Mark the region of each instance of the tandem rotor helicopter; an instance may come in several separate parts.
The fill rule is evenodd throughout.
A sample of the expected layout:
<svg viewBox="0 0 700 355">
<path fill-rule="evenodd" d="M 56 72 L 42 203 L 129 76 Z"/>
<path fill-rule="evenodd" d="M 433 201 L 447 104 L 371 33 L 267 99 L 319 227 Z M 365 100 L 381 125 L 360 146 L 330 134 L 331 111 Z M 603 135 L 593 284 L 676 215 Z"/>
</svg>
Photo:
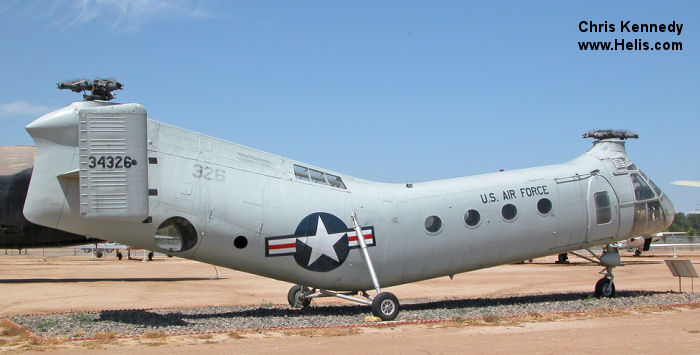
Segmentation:
<svg viewBox="0 0 700 355">
<path fill-rule="evenodd" d="M 586 133 L 583 137 L 595 139 L 590 150 L 566 163 L 414 184 L 393 184 L 368 181 L 148 119 L 146 109 L 138 104 L 112 104 L 112 91 L 123 88 L 119 82 L 106 80 L 61 83 L 58 88 L 92 92 L 85 99 L 44 115 L 25 127 L 37 146 L 36 160 L 23 212 L 29 221 L 56 229 L 231 268 L 297 284 L 288 291 L 288 301 L 292 307 L 306 307 L 317 297 L 336 297 L 370 306 L 373 314 L 384 320 L 396 319 L 400 306 L 397 297 L 381 288 L 586 248 L 604 269 L 594 289 L 597 296 L 613 297 L 615 293 L 613 270 L 621 261 L 612 243 L 632 237 L 650 235 L 664 230 L 673 220 L 674 208 L 668 197 L 625 154 L 625 139 L 638 137 L 623 131 L 602 130 Z M 590 249 L 595 246 L 604 246 L 599 256 Z"/>
</svg>

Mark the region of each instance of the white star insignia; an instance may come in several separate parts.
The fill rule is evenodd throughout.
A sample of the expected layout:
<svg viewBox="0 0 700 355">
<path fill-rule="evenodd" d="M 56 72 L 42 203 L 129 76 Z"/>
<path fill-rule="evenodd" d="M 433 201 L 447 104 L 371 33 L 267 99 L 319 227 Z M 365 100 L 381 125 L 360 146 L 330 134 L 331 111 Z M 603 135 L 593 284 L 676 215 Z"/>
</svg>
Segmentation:
<svg viewBox="0 0 700 355">
<path fill-rule="evenodd" d="M 320 216 L 318 216 L 317 229 L 315 235 L 302 238 L 298 238 L 311 248 L 311 252 L 308 264 L 307 266 L 309 266 L 317 260 L 321 255 L 325 255 L 339 263 L 339 259 L 333 246 L 347 233 L 344 232 L 329 234 Z"/>
</svg>

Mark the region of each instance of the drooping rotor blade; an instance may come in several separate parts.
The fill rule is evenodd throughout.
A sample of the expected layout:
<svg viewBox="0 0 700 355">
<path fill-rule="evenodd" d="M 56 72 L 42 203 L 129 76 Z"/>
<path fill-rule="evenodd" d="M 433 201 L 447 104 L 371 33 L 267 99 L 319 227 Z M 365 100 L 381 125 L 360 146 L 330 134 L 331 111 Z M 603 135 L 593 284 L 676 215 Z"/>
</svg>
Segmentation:
<svg viewBox="0 0 700 355">
<path fill-rule="evenodd" d="M 672 182 L 672 184 L 682 186 L 696 187 L 700 187 L 700 181 L 696 180 L 680 180 Z"/>
</svg>

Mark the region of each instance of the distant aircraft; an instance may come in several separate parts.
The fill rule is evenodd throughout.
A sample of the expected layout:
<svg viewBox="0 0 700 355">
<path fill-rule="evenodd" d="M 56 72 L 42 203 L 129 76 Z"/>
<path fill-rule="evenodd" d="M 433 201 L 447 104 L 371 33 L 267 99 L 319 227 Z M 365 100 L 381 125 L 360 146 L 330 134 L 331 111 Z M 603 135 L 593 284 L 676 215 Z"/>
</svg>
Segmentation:
<svg viewBox="0 0 700 355">
<path fill-rule="evenodd" d="M 109 253 L 116 252 L 115 255 L 121 261 L 124 255 L 120 252 L 123 250 L 127 251 L 127 259 L 131 260 L 131 253 L 132 247 L 127 245 L 114 243 L 115 242 L 106 242 L 104 243 L 98 243 L 82 245 L 73 247 L 75 249 L 79 249 L 86 253 L 91 253 L 97 258 L 101 258 L 105 253 Z M 154 251 L 145 251 L 144 249 L 143 261 L 152 261 L 154 256 Z"/>
<path fill-rule="evenodd" d="M 596 296 L 615 296 L 613 268 L 621 263 L 613 242 L 662 231 L 673 221 L 674 209 L 669 199 L 626 155 L 624 139 L 638 137 L 622 131 L 594 131 L 583 136 L 595 139 L 591 149 L 573 160 L 561 164 L 429 182 L 397 184 L 371 182 L 147 119 L 146 110 L 140 105 L 90 100 L 74 103 L 36 119 L 25 128 L 37 145 L 37 158 L 24 209 L 28 220 L 53 228 L 161 252 L 295 283 L 288 293 L 288 302 L 294 307 L 308 306 L 314 298 L 333 296 L 371 306 L 372 313 L 385 321 L 396 318 L 400 305 L 397 297 L 381 288 L 586 248 L 604 268 L 604 277 L 595 284 Z M 365 145 L 361 134 L 346 133 L 345 141 Z M 590 247 L 604 245 L 601 255 L 594 254 Z"/>
<path fill-rule="evenodd" d="M 66 246 L 100 242 L 101 240 L 38 225 L 28 221 L 23 215 L 22 211 L 30 180 L 32 168 L 30 167 L 14 174 L 0 176 L 0 249 L 19 249 Z"/>
<path fill-rule="evenodd" d="M 75 249 L 79 249 L 86 253 L 92 253 L 96 258 L 100 258 L 106 253 L 111 253 L 116 251 L 116 257 L 120 260 L 124 257 L 120 250 L 130 250 L 131 247 L 122 244 L 118 244 L 111 242 L 106 243 L 99 243 L 89 244 L 73 247 Z"/>
<path fill-rule="evenodd" d="M 687 232 L 659 232 L 654 235 L 646 236 L 642 236 L 630 238 L 616 243 L 616 247 L 621 248 L 625 248 L 629 251 L 634 251 L 634 256 L 641 256 L 643 251 L 649 251 L 652 246 L 659 246 L 659 244 L 651 244 L 662 240 L 669 236 L 674 236 L 684 234 Z"/>
<path fill-rule="evenodd" d="M 22 212 L 24 203 L 29 185 L 34 157 L 35 148 L 30 146 L 0 146 L 0 249 L 18 249 L 75 246 L 83 244 L 92 243 L 78 248 L 90 252 L 92 251 L 99 259 L 104 252 L 110 252 L 117 249 L 117 259 L 122 260 L 122 253 L 118 250 L 127 250 L 130 257 L 131 247 L 108 242 L 104 243 L 101 239 L 92 238 L 38 225 L 27 221 Z M 152 260 L 154 253 L 150 250 L 145 258 Z"/>
</svg>

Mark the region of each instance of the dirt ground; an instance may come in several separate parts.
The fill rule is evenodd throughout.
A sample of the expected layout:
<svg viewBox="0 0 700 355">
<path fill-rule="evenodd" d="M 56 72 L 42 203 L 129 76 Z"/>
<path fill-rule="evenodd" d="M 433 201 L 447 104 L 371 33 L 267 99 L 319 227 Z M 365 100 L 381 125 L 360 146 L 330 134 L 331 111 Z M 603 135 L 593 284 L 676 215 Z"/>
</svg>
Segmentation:
<svg viewBox="0 0 700 355">
<path fill-rule="evenodd" d="M 594 350 L 653 353 L 698 353 L 700 346 L 700 307 L 675 307 L 612 312 L 605 314 L 590 313 L 571 316 L 546 316 L 540 319 L 522 319 L 496 324 L 459 324 L 447 323 L 366 328 L 233 333 L 170 337 L 159 335 L 148 338 L 106 339 L 97 341 L 21 347 L 14 349 L 63 351 L 94 350 L 129 352 L 220 352 L 234 349 L 238 353 L 298 353 L 316 351 L 389 353 L 526 352 L 551 353 L 557 352 L 582 353 Z M 153 262 L 143 262 L 139 259 L 118 261 L 112 254 L 94 260 L 87 254 L 73 255 L 72 250 L 29 250 L 29 255 L 18 255 L 14 250 L 5 255 L 0 250 L 0 315 L 61 312 L 77 310 L 91 311 L 109 309 L 184 307 L 215 305 L 286 303 L 286 294 L 290 284 L 187 260 L 157 256 Z M 572 256 L 569 265 L 554 264 L 556 255 L 521 264 L 508 265 L 456 275 L 452 281 L 447 277 L 389 288 L 399 299 L 420 298 L 458 298 L 500 296 L 511 294 L 592 291 L 602 268 Z M 654 251 L 641 257 L 622 256 L 625 266 L 614 269 L 617 290 L 678 291 L 678 279 L 672 277 L 663 260 L 672 257 L 672 252 Z M 700 264 L 700 251 L 679 251 L 678 259 L 691 259 L 695 265 Z M 684 291 L 691 291 L 691 280 L 685 279 L 682 285 Z M 339 302 L 333 298 L 322 302 Z"/>
</svg>

